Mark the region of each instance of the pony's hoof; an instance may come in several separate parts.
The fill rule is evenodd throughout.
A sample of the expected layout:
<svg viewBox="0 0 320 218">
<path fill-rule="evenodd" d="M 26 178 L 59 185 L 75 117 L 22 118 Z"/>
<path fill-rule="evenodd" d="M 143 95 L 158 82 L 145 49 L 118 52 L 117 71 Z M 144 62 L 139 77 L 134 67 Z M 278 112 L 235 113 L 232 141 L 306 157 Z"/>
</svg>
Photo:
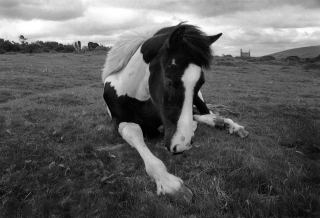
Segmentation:
<svg viewBox="0 0 320 218">
<path fill-rule="evenodd" d="M 191 204 L 193 195 L 192 191 L 184 185 L 182 185 L 181 189 L 173 194 L 170 195 L 170 197 L 172 200 L 174 202 L 178 204 L 183 206 L 187 206 Z"/>
<path fill-rule="evenodd" d="M 240 130 L 236 132 L 240 137 L 240 138 L 244 138 L 248 137 L 249 133 L 245 130 L 244 129 L 240 129 Z"/>
</svg>

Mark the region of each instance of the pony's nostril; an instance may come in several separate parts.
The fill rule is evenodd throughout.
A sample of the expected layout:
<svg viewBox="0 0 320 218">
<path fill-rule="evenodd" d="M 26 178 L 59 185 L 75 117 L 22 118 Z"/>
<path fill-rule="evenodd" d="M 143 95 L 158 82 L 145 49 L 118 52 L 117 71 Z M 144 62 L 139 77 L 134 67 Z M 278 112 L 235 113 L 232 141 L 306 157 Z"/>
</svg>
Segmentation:
<svg viewBox="0 0 320 218">
<path fill-rule="evenodd" d="M 174 145 L 172 149 L 173 153 L 177 153 L 177 149 L 178 145 L 177 143 L 176 145 Z"/>
</svg>

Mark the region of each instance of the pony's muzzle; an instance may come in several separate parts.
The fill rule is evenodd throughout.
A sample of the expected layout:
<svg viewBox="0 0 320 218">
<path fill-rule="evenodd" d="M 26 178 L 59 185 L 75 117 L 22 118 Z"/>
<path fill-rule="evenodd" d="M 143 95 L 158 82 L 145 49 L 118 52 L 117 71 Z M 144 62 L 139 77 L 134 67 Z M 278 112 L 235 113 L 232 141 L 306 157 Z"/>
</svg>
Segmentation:
<svg viewBox="0 0 320 218">
<path fill-rule="evenodd" d="M 175 144 L 175 145 L 171 147 L 170 152 L 174 155 L 181 154 L 186 151 L 190 149 L 191 149 L 193 143 L 194 141 L 192 136 L 191 141 L 185 144 Z"/>
<path fill-rule="evenodd" d="M 172 152 L 173 155 L 178 155 L 183 153 L 185 151 L 180 151 L 182 152 Z"/>
</svg>

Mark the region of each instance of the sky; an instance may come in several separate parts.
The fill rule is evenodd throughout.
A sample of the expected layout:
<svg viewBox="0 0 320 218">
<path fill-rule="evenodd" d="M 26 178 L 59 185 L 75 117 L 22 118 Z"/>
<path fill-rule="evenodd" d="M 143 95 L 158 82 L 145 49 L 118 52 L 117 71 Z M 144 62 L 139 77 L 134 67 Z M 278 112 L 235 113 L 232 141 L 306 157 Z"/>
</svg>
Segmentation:
<svg viewBox="0 0 320 218">
<path fill-rule="evenodd" d="M 112 45 L 120 35 L 128 31 L 145 26 L 172 26 L 186 20 L 190 24 L 198 26 L 208 35 L 223 33 L 222 37 L 212 45 L 215 55 L 230 54 L 238 57 L 241 49 L 246 53 L 249 49 L 252 56 L 260 56 L 294 48 L 320 45 L 320 0 L 156 0 L 43 0 L 0 0 L 0 38 L 18 42 L 19 35 L 24 35 L 28 42 L 43 41 L 55 41 L 66 44 L 80 40 L 83 46 L 90 41 L 105 45 Z"/>
</svg>

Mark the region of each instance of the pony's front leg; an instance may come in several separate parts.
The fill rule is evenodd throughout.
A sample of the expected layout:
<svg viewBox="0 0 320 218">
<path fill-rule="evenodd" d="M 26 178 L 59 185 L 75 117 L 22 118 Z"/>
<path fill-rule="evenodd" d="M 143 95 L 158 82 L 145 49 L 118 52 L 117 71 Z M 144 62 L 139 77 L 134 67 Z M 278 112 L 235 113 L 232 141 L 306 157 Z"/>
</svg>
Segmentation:
<svg viewBox="0 0 320 218">
<path fill-rule="evenodd" d="M 151 152 L 147 147 L 144 141 L 142 131 L 139 125 L 132 123 L 122 122 L 119 126 L 119 132 L 124 139 L 133 147 L 138 151 L 143 160 L 145 165 L 146 171 L 151 178 L 156 182 L 157 188 L 157 195 L 165 194 L 169 195 L 172 199 L 178 203 L 187 204 L 191 202 L 192 196 L 192 192 L 188 188 L 183 185 L 183 181 L 179 178 L 169 173 L 168 172 L 163 162 L 151 153 Z"/>
<path fill-rule="evenodd" d="M 249 133 L 246 131 L 244 127 L 232 121 L 231 119 L 216 115 L 217 114 L 207 114 L 203 115 L 193 115 L 194 119 L 195 120 L 199 122 L 207 124 L 211 126 L 220 127 L 225 127 L 230 134 L 236 133 L 238 135 L 242 138 L 243 138 L 247 137 Z"/>
</svg>

